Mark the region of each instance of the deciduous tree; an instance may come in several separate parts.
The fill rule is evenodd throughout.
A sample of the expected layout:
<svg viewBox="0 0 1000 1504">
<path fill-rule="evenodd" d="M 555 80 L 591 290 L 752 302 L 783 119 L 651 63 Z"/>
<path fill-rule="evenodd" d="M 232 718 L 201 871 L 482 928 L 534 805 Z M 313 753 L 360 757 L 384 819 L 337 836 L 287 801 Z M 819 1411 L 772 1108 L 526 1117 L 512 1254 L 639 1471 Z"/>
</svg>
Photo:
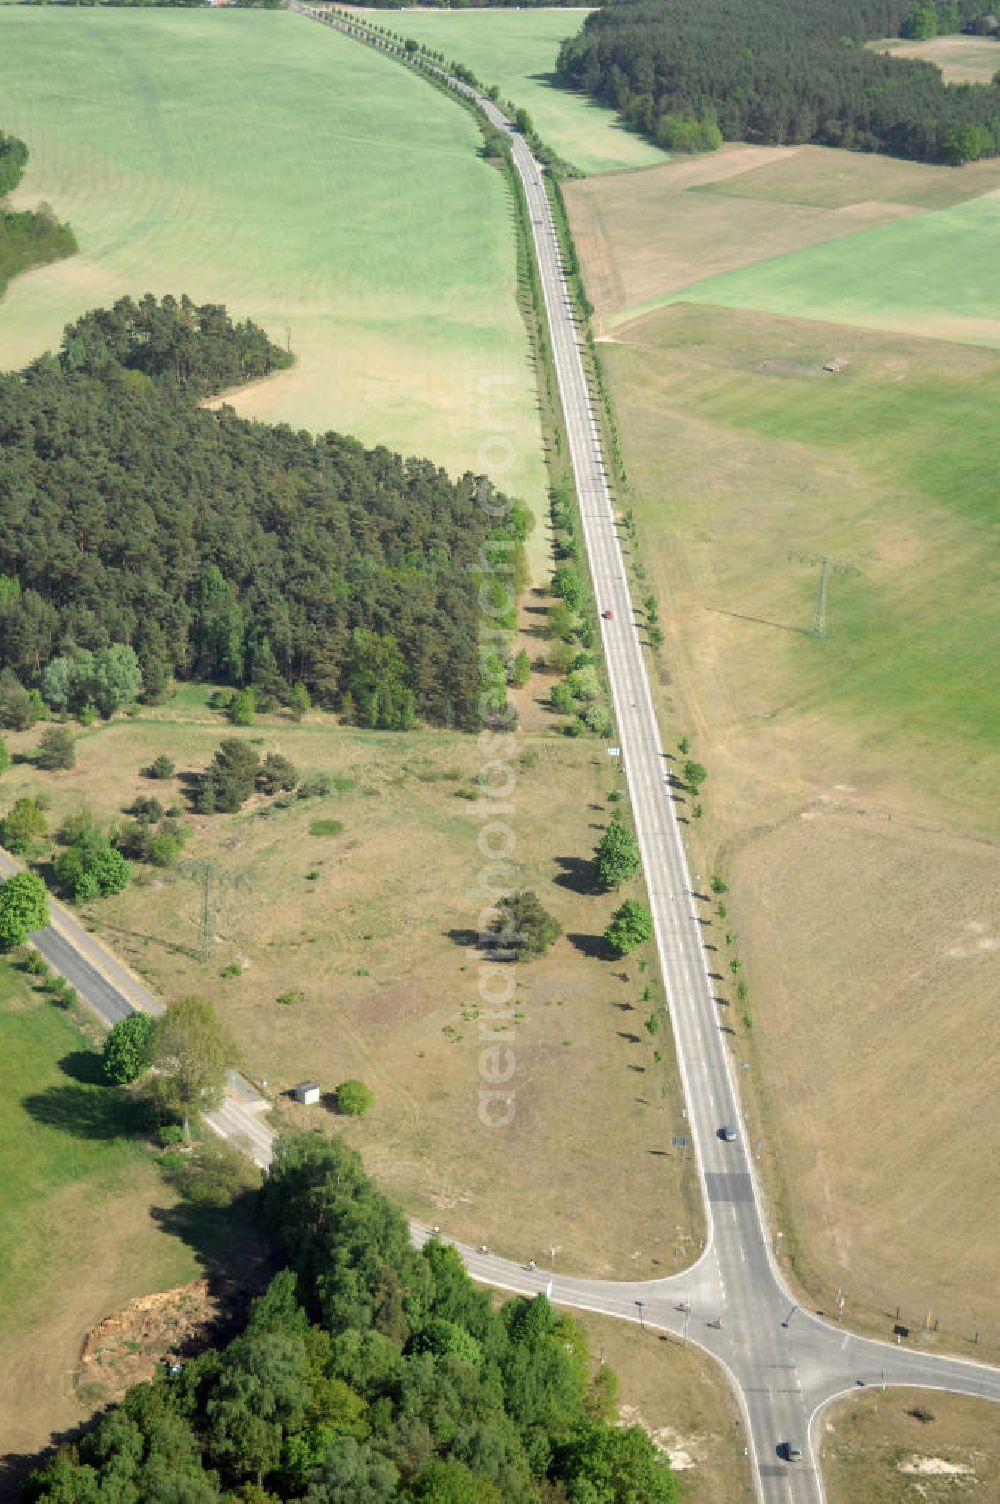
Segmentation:
<svg viewBox="0 0 1000 1504">
<path fill-rule="evenodd" d="M 623 882 L 629 881 L 637 875 L 641 866 L 640 854 L 634 837 L 616 810 L 595 852 L 595 866 L 598 878 L 606 889 L 618 889 Z"/>
<path fill-rule="evenodd" d="M 652 916 L 647 908 L 637 900 L 626 900 L 616 911 L 605 933 L 605 940 L 616 955 L 623 956 L 631 952 L 651 938 L 653 934 Z"/>
<path fill-rule="evenodd" d="M 565 1449 L 561 1458 L 561 1470 L 566 1480 L 568 1500 L 581 1504 L 675 1504 L 677 1497 L 676 1479 L 664 1454 L 657 1451 L 647 1433 L 637 1426 L 626 1429 L 593 1426 L 581 1430 Z"/>
<path fill-rule="evenodd" d="M 350 1116 L 361 1116 L 369 1110 L 374 1100 L 374 1094 L 364 1083 L 356 1079 L 347 1079 L 336 1088 L 337 1109 L 342 1114 Z"/>
<path fill-rule="evenodd" d="M 683 779 L 693 795 L 697 795 L 706 776 L 706 771 L 703 765 L 691 759 L 687 759 L 683 766 Z"/>
<path fill-rule="evenodd" d="M 253 791 L 260 763 L 259 754 L 249 742 L 236 738 L 227 738 L 222 742 L 214 755 L 213 762 L 202 776 L 197 806 L 204 812 L 216 811 L 230 813 L 237 812 Z"/>
<path fill-rule="evenodd" d="M 146 1013 L 135 1011 L 115 1023 L 106 1038 L 103 1054 L 103 1070 L 109 1081 L 118 1084 L 126 1084 L 136 1080 L 151 1063 L 154 1037 L 154 1020 Z"/>
<path fill-rule="evenodd" d="M 272 795 L 293 790 L 300 779 L 294 764 L 286 757 L 276 752 L 268 752 L 256 776 L 256 785 L 261 792 Z"/>
<path fill-rule="evenodd" d="M 16 854 L 22 854 L 30 849 L 31 845 L 46 833 L 47 827 L 45 817 L 35 800 L 29 797 L 20 797 L 4 817 L 0 829 L 3 845 Z"/>
<path fill-rule="evenodd" d="M 35 763 L 39 768 L 47 771 L 66 770 L 72 769 L 76 762 L 75 739 L 66 727 L 50 726 L 42 734 L 35 753 Z"/>
<path fill-rule="evenodd" d="M 292 687 L 288 696 L 288 707 L 295 721 L 300 722 L 309 711 L 311 707 L 311 697 L 307 688 L 301 681 L 297 681 Z"/>
<path fill-rule="evenodd" d="M 34 873 L 21 872 L 7 879 L 0 887 L 0 949 L 9 950 L 23 944 L 29 934 L 46 927 L 49 921 L 48 894 L 43 880 Z"/>
<path fill-rule="evenodd" d="M 229 705 L 227 715 L 233 725 L 244 727 L 252 725 L 257 707 L 257 698 L 255 688 L 251 685 L 239 691 L 232 699 Z"/>
<path fill-rule="evenodd" d="M 498 915 L 494 927 L 496 952 L 500 956 L 537 956 L 545 953 L 562 933 L 562 927 L 554 917 L 546 911 L 533 890 L 518 890 L 501 898 L 497 904 Z"/>
<path fill-rule="evenodd" d="M 161 1105 L 181 1119 L 186 1139 L 190 1137 L 191 1116 L 219 1108 L 223 1099 L 227 1067 L 236 1063 L 237 1049 L 218 1020 L 211 1003 L 192 996 L 174 1003 L 157 1023 L 154 1053 L 155 1075 L 152 1082 L 152 1092 Z"/>
</svg>

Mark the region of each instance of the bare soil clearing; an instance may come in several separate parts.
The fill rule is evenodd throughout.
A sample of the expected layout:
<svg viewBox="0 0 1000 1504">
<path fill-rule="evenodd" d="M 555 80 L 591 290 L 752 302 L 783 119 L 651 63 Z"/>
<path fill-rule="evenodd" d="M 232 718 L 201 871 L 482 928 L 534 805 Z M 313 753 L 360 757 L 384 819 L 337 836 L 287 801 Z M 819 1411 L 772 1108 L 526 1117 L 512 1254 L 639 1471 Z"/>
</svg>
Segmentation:
<svg viewBox="0 0 1000 1504">
<path fill-rule="evenodd" d="M 166 1362 L 184 1361 L 213 1344 L 222 1328 L 246 1311 L 250 1292 L 223 1278 L 202 1278 L 173 1289 L 152 1293 L 129 1302 L 123 1309 L 103 1318 L 85 1337 L 81 1350 L 77 1385 L 88 1408 L 119 1402 L 132 1385 L 148 1382 Z"/>
</svg>

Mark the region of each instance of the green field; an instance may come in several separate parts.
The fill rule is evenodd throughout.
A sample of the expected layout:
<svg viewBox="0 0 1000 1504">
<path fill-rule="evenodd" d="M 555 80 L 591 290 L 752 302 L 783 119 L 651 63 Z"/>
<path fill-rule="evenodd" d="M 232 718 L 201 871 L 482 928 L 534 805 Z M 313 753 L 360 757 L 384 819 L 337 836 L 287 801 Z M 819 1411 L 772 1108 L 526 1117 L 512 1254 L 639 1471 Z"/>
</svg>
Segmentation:
<svg viewBox="0 0 1000 1504">
<path fill-rule="evenodd" d="M 805 629 L 810 626 L 815 575 L 783 564 L 781 554 L 795 548 L 857 561 L 862 574 L 835 578 L 830 587 L 830 637 L 822 649 L 804 632 L 779 633 L 770 649 L 787 676 L 781 710 L 845 716 L 871 737 L 907 735 L 894 754 L 940 793 L 974 792 L 981 762 L 1000 741 L 1000 716 L 992 665 L 982 645 L 1000 636 L 997 547 L 995 412 L 1000 401 L 1000 359 L 991 352 L 786 320 L 688 305 L 631 324 L 624 342 L 605 346 L 605 357 L 629 431 L 633 457 L 653 495 L 670 497 L 658 525 L 685 533 L 697 545 L 712 536 L 713 604 Z M 840 376 L 822 375 L 821 366 L 835 352 L 849 360 Z M 726 533 L 753 528 L 737 551 L 721 547 Z M 944 762 L 917 773 L 930 747 L 949 754 Z"/>
<path fill-rule="evenodd" d="M 567 161 L 586 174 L 646 166 L 664 160 L 664 153 L 625 127 L 614 112 L 600 107 L 581 95 L 555 87 L 552 76 L 561 40 L 578 32 L 587 14 L 586 9 L 520 9 L 442 12 L 408 11 L 404 14 L 370 11 L 371 19 L 465 64 L 485 83 L 498 85 L 503 95 L 528 111 L 541 138 Z"/>
<path fill-rule="evenodd" d="M 233 399 L 240 412 L 315 430 L 331 427 L 436 459 L 452 471 L 489 469 L 496 458 L 514 461 L 498 480 L 533 503 L 544 494 L 544 477 L 534 379 L 516 296 L 515 247 L 507 188 L 501 175 L 478 156 L 479 132 L 471 116 L 403 68 L 332 32 L 287 13 L 32 9 L 9 7 L 0 14 L 0 123 L 29 142 L 32 156 L 15 207 L 46 201 L 77 233 L 79 256 L 17 279 L 0 306 L 0 366 L 15 367 L 57 343 L 66 321 L 124 294 L 185 292 L 257 320 L 282 344 L 289 336 L 297 367 Z M 511 444 L 483 449 L 500 432 Z"/>
<path fill-rule="evenodd" d="M 128 1134 L 128 1098 L 99 1082 L 99 1062 L 74 1021 L 4 965 L 0 967 L 0 1041 L 4 1086 L 0 1099 L 0 1141 L 4 1146 L 4 1170 L 0 1187 L 0 1446 L 23 1451 L 47 1443 L 50 1429 L 75 1422 L 82 1414 L 72 1392 L 72 1376 L 83 1336 L 90 1326 L 134 1297 L 194 1279 L 201 1272 L 195 1250 L 167 1232 L 151 1214 L 151 1206 L 170 1207 L 176 1198 L 163 1184 L 146 1148 Z"/>
<path fill-rule="evenodd" d="M 998 347 L 1000 343 L 1000 279 L 996 274 L 998 236 L 1000 232 L 1000 194 L 994 192 L 949 208 L 867 230 L 843 240 L 818 245 L 700 282 L 657 302 L 689 302 L 750 309 L 801 318 Z"/>
</svg>

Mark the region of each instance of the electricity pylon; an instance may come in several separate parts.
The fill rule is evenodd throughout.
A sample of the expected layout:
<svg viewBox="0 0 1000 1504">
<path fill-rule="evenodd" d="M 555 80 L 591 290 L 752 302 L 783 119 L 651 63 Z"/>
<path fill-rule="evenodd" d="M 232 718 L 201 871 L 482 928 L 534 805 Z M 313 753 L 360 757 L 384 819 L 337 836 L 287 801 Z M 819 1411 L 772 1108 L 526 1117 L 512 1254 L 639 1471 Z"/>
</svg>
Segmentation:
<svg viewBox="0 0 1000 1504">
<path fill-rule="evenodd" d="M 826 554 L 816 555 L 804 553 L 789 556 L 807 565 L 819 565 L 820 571 L 815 602 L 811 635 L 823 639 L 826 635 L 826 611 L 828 574 L 832 573 L 860 575 L 861 571 L 859 567 L 849 561 L 837 559 Z"/>
<path fill-rule="evenodd" d="M 202 899 L 200 930 L 201 940 L 199 954 L 203 961 L 208 960 L 213 930 L 213 916 L 215 911 L 213 889 L 229 886 L 237 890 L 249 891 L 251 887 L 249 880 L 242 876 L 233 876 L 225 872 L 210 858 L 186 860 L 178 865 L 178 875 L 201 885 Z"/>
</svg>

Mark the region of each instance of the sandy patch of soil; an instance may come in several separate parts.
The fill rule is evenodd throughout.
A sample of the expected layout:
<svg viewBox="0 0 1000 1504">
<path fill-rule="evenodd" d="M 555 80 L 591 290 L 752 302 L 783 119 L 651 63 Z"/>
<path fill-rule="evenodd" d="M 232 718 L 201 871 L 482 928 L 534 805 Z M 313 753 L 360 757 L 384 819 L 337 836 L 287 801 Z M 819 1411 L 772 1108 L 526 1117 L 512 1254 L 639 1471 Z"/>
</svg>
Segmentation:
<svg viewBox="0 0 1000 1504">
<path fill-rule="evenodd" d="M 926 1477 L 930 1476 L 939 1477 L 965 1475 L 973 1475 L 974 1469 L 967 1465 L 950 1463 L 944 1459 L 935 1457 L 918 1457 L 914 1456 L 899 1465 L 898 1471 L 904 1474 Z"/>
<path fill-rule="evenodd" d="M 247 1289 L 228 1280 L 205 1278 L 168 1291 L 156 1293 L 133 1300 L 121 1311 L 106 1317 L 87 1333 L 81 1348 L 77 1387 L 101 1384 L 107 1404 L 120 1400 L 130 1386 L 150 1380 L 157 1369 L 169 1360 L 182 1361 L 209 1347 L 247 1306 Z"/>
</svg>

